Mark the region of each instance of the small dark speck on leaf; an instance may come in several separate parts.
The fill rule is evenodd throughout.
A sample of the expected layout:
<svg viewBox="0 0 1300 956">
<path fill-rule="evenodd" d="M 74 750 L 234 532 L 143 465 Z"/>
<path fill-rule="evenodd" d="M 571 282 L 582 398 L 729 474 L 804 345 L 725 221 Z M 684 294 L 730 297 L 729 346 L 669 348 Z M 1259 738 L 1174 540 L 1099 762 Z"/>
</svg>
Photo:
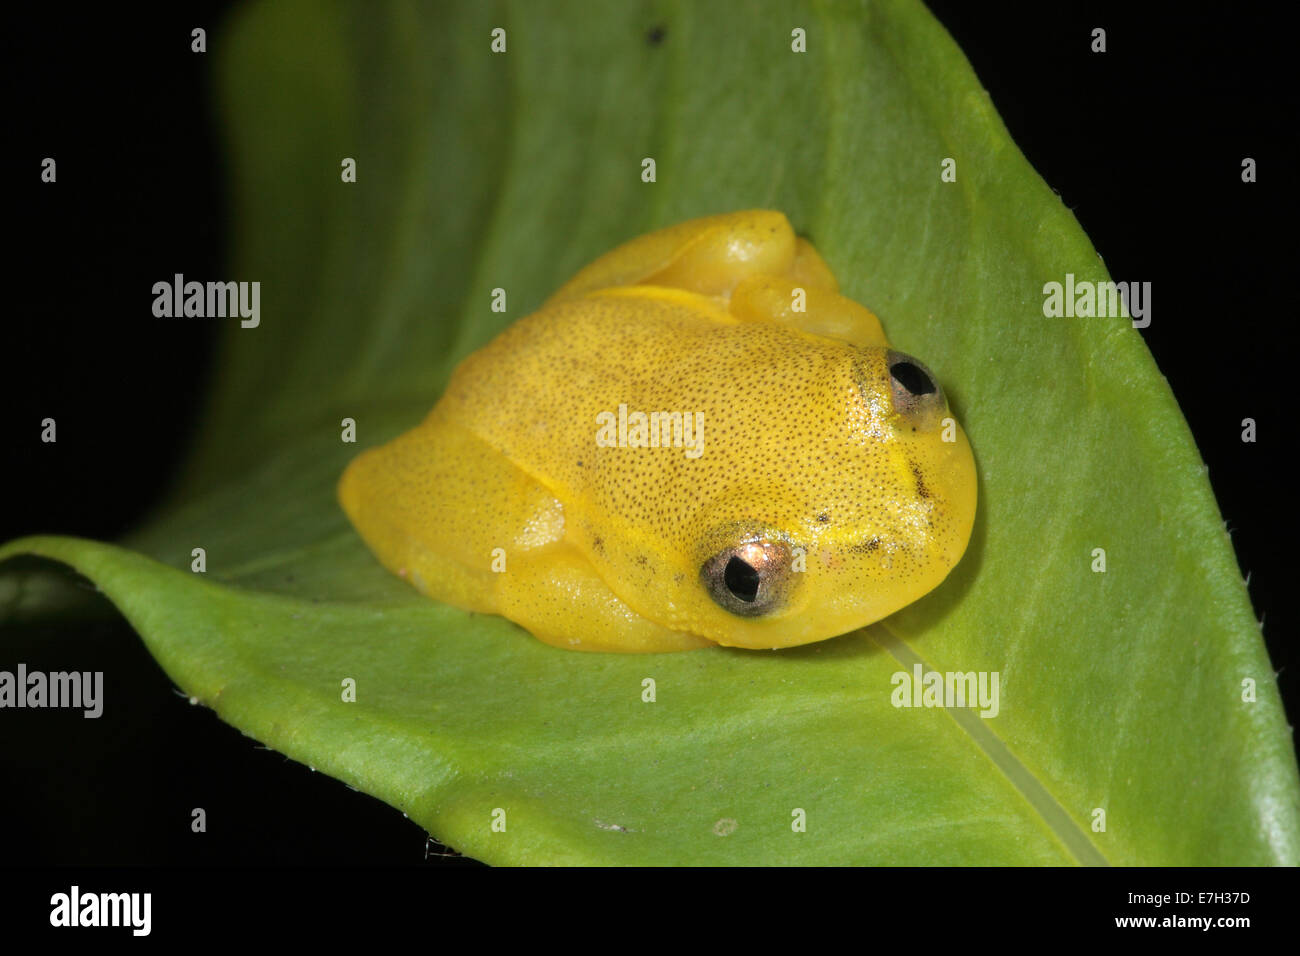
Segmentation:
<svg viewBox="0 0 1300 956">
<path fill-rule="evenodd" d="M 662 43 L 666 35 L 666 28 L 662 25 L 658 25 L 649 30 L 646 35 L 646 42 L 653 46 L 656 46 Z"/>
</svg>

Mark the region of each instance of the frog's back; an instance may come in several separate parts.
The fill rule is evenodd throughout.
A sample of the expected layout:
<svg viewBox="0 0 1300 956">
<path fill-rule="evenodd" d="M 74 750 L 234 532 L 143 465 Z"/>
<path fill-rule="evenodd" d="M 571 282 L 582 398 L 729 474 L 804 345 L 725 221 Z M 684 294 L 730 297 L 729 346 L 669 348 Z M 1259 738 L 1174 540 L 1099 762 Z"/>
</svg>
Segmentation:
<svg viewBox="0 0 1300 956">
<path fill-rule="evenodd" d="M 636 286 L 551 305 L 523 319 L 461 365 L 429 421 L 455 421 L 475 433 L 569 504 L 620 515 L 667 545 L 695 537 L 699 529 L 682 526 L 684 516 L 737 482 L 737 469 L 744 469 L 772 507 L 781 508 L 769 497 L 814 456 L 825 435 L 841 434 L 852 402 L 851 366 L 856 348 L 773 323 L 738 322 L 709 298 L 680 290 Z M 636 422 L 645 415 L 649 447 L 639 447 Z"/>
</svg>

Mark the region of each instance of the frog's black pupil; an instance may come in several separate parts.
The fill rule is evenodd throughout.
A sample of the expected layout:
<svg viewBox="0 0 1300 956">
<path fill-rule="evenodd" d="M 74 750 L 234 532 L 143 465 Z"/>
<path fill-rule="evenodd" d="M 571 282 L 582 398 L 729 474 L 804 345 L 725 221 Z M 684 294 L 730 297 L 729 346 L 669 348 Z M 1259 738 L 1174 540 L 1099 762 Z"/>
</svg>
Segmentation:
<svg viewBox="0 0 1300 956">
<path fill-rule="evenodd" d="M 895 364 L 890 369 L 892 377 L 904 388 L 913 395 L 923 395 L 930 394 L 936 391 L 934 384 L 926 373 L 912 363 L 903 361 Z"/>
<path fill-rule="evenodd" d="M 729 560 L 724 573 L 724 581 L 727 588 L 736 598 L 750 604 L 756 600 L 760 584 L 760 577 L 756 570 L 740 558 L 733 556 Z"/>
</svg>

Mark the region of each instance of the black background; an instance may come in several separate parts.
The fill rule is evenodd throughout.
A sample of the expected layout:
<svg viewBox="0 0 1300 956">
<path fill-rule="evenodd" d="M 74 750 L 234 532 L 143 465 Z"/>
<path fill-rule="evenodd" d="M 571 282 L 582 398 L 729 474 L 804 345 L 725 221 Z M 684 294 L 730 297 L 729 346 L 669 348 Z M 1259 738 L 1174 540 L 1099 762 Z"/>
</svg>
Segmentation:
<svg viewBox="0 0 1300 956">
<path fill-rule="evenodd" d="M 1225 517 L 1294 722 L 1298 699 L 1293 582 L 1297 568 L 1291 409 L 1295 242 L 1284 223 L 1293 221 L 1297 147 L 1293 36 L 1265 6 L 1061 3 L 1000 6 L 949 0 L 929 4 L 967 55 L 1021 149 L 1079 219 L 1115 278 L 1153 283 L 1153 323 L 1142 333 L 1189 420 Z M 10 209 L 9 313 L 3 322 L 0 439 L 5 465 L 0 541 L 25 533 L 62 533 L 109 540 L 140 523 L 166 492 L 193 436 L 211 366 L 216 323 L 173 323 L 162 337 L 153 323 L 124 321 L 159 275 L 222 275 L 227 186 L 207 57 L 188 52 L 191 27 L 206 26 L 211 48 L 227 4 L 208 2 L 154 12 L 80 12 L 74 26 L 54 4 L 11 15 L 4 41 L 13 113 L 3 154 Z M 2 744 L 7 780 L 0 796 L 6 863 L 425 862 L 425 832 L 385 805 L 259 746 L 203 709 L 188 707 L 124 621 L 109 618 L 77 629 L 31 624 L 5 627 L 3 658 L 36 669 L 104 670 L 114 672 L 114 719 L 89 721 L 67 711 L 7 711 Z M 58 444 L 41 445 L 35 424 L 48 415 L 58 420 Z M 45 155 L 58 158 L 58 186 L 39 184 L 39 162 Z M 209 833 L 190 833 L 189 810 L 207 809 Z M 1241 183 L 1241 159 L 1256 158 L 1259 182 Z M 1095 26 L 1107 29 L 1107 53 L 1088 51 Z M 1245 416 L 1258 422 L 1257 444 L 1239 440 Z M 673 43 L 670 17 L 647 24 Z M 435 854 L 430 863 L 469 862 Z"/>
</svg>

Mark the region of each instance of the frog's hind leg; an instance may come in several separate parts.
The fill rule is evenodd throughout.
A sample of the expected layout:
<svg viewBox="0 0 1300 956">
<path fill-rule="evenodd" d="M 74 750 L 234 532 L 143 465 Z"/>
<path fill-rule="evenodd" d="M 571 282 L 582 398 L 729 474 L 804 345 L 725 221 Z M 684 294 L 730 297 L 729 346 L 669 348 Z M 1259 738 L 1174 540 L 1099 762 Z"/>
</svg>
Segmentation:
<svg viewBox="0 0 1300 956">
<path fill-rule="evenodd" d="M 563 536 L 563 520 L 558 501 L 491 446 L 460 426 L 430 419 L 385 445 L 365 451 L 348 466 L 339 483 L 338 496 L 345 513 L 382 564 L 428 596 L 470 610 L 497 613 L 493 565 L 502 553 L 541 546 Z"/>
<path fill-rule="evenodd" d="M 751 275 L 788 273 L 796 261 L 797 239 L 786 217 L 780 212 L 768 210 L 749 210 L 695 219 L 651 232 L 616 247 L 581 270 L 549 299 L 547 305 L 581 297 L 599 289 L 640 285 L 668 286 L 711 296 L 726 297 L 739 281 Z"/>
<path fill-rule="evenodd" d="M 565 538 L 563 506 L 546 488 L 468 430 L 433 415 L 421 425 L 385 445 L 366 451 L 350 464 L 340 481 L 338 495 L 345 512 L 383 565 L 432 598 L 470 610 L 504 615 L 548 643 L 571 649 L 638 652 L 679 650 L 710 645 L 711 641 L 668 629 L 639 616 L 623 603 Z"/>
<path fill-rule="evenodd" d="M 749 210 L 697 219 L 646 234 L 620 246 L 588 265 L 551 297 L 548 306 L 604 289 L 642 285 L 674 288 L 707 296 L 744 321 L 775 321 L 808 332 L 847 341 L 864 348 L 888 345 L 879 321 L 869 309 L 841 295 L 833 273 L 808 240 L 796 236 L 784 213 L 768 210 Z"/>
</svg>

